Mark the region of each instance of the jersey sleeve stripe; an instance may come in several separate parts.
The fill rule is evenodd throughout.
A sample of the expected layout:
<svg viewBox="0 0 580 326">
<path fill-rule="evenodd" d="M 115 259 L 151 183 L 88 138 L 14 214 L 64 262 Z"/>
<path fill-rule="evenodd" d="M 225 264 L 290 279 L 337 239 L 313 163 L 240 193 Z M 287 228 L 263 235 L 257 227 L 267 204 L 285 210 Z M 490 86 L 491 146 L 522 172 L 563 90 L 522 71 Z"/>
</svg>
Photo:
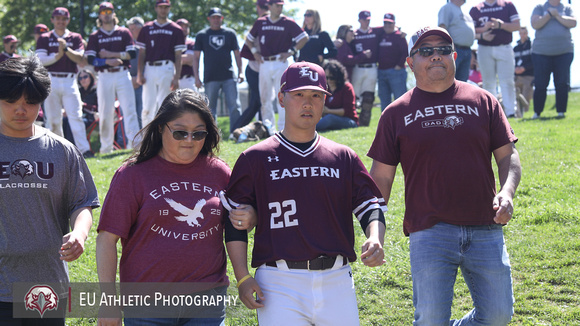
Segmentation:
<svg viewBox="0 0 580 326">
<path fill-rule="evenodd" d="M 300 33 L 299 35 L 294 38 L 293 37 L 293 41 L 297 43 L 298 42 L 302 39 L 306 37 L 307 37 L 307 33 L 305 32 Z"/>
<path fill-rule="evenodd" d="M 141 42 L 136 42 L 135 44 L 137 48 L 144 48 L 142 49 L 146 48 L 145 44 Z"/>
<path fill-rule="evenodd" d="M 96 58 L 96 51 L 94 50 L 87 50 L 86 52 L 85 50 L 85 55 L 88 56 L 95 56 Z"/>
<path fill-rule="evenodd" d="M 377 203 L 375 197 L 375 202 L 371 203 L 370 204 L 370 205 L 363 206 L 364 204 L 358 207 L 353 212 L 358 220 L 360 221 L 362 218 L 368 211 L 377 209 L 381 209 L 380 205 Z M 361 208 L 362 210 L 358 209 Z"/>
<path fill-rule="evenodd" d="M 177 45 L 174 47 L 174 51 L 184 51 L 186 50 L 186 46 L 183 44 L 179 45 Z"/>
<path fill-rule="evenodd" d="M 38 54 L 42 54 L 47 55 L 47 53 L 48 53 L 46 49 L 37 49 L 35 52 Z"/>
<path fill-rule="evenodd" d="M 246 37 L 248 40 L 248 41 L 253 42 L 254 42 L 255 38 L 252 34 L 248 33 Z"/>
</svg>

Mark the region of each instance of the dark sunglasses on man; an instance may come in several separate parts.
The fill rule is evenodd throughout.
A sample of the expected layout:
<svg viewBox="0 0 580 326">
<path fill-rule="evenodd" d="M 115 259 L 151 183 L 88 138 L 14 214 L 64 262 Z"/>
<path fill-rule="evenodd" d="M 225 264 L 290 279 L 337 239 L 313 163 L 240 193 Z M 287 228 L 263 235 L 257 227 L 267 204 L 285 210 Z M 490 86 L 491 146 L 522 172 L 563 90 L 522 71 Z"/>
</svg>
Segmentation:
<svg viewBox="0 0 580 326">
<path fill-rule="evenodd" d="M 429 57 L 433 55 L 436 50 L 438 54 L 443 55 L 448 55 L 452 53 L 453 51 L 453 47 L 451 46 L 439 46 L 437 47 L 422 47 L 411 52 L 410 56 L 412 56 L 417 53 L 424 57 Z"/>
</svg>

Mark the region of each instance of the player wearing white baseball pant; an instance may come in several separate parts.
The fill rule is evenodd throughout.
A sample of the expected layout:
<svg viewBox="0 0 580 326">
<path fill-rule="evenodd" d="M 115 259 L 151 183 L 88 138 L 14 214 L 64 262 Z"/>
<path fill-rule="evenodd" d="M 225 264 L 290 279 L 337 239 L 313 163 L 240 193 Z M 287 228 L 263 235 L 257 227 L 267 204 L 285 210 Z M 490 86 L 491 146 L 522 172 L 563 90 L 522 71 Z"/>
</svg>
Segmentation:
<svg viewBox="0 0 580 326">
<path fill-rule="evenodd" d="M 375 89 L 377 84 L 378 72 L 376 65 L 372 67 L 365 68 L 354 65 L 353 69 L 352 78 L 352 83 L 356 96 L 359 97 L 365 92 L 370 92 L 375 93 Z"/>
<path fill-rule="evenodd" d="M 123 71 L 111 72 L 104 71 L 99 73 L 97 89 L 99 120 L 99 129 L 101 146 L 100 153 L 105 154 L 113 151 L 114 136 L 115 106 L 114 108 L 115 98 L 119 100 L 121 109 L 123 114 L 123 122 L 125 134 L 127 138 L 127 148 L 132 148 L 135 135 L 139 130 L 134 92 L 129 71 L 127 70 L 121 70 Z"/>
<path fill-rule="evenodd" d="M 510 43 L 505 45 L 492 46 L 478 45 L 478 61 L 480 70 L 482 77 L 482 87 L 497 97 L 497 81 L 498 79 L 502 97 L 502 102 L 506 116 L 515 115 L 516 98 L 515 81 L 514 77 L 515 65 L 514 52 Z"/>
<path fill-rule="evenodd" d="M 85 125 L 82 119 L 82 104 L 80 94 L 76 80 L 76 74 L 70 72 L 67 77 L 56 77 L 51 74 L 51 91 L 44 103 L 44 108 L 47 128 L 59 136 L 63 136 L 62 119 L 62 108 L 64 107 L 68 120 L 77 148 L 83 153 L 90 151 L 90 146 L 86 136 L 86 130 Z"/>
<path fill-rule="evenodd" d="M 358 309 L 352 271 L 349 265 L 340 266 L 341 260 L 336 259 L 339 266 L 331 269 L 319 271 L 312 271 L 297 269 L 280 268 L 280 261 L 278 261 L 278 268 L 263 265 L 256 270 L 255 278 L 264 295 L 264 307 L 257 309 L 259 324 L 267 326 L 272 325 L 282 326 L 341 325 L 359 325 Z"/>
<path fill-rule="evenodd" d="M 143 84 L 143 91 L 142 95 L 143 101 L 142 122 L 143 128 L 152 121 L 166 96 L 170 93 L 171 84 L 175 71 L 173 62 L 167 59 L 165 64 L 158 66 L 154 66 L 147 64 L 144 70 L 145 84 Z"/>
<path fill-rule="evenodd" d="M 282 76 L 288 65 L 287 61 L 282 62 L 277 60 L 275 61 L 265 61 L 260 65 L 259 84 L 259 88 L 261 100 L 261 112 L 263 121 L 269 120 L 272 124 L 272 126 L 275 126 L 275 115 L 273 106 L 273 102 L 277 97 L 278 92 L 280 88 L 280 81 Z M 278 111 L 278 130 L 282 130 L 284 128 L 285 120 L 285 109 L 281 107 L 277 100 L 276 100 Z"/>
<path fill-rule="evenodd" d="M 191 89 L 197 92 L 198 92 L 197 88 L 195 85 L 195 78 L 192 76 L 188 76 L 190 77 L 181 78 L 179 81 L 179 88 L 182 89 Z"/>
</svg>

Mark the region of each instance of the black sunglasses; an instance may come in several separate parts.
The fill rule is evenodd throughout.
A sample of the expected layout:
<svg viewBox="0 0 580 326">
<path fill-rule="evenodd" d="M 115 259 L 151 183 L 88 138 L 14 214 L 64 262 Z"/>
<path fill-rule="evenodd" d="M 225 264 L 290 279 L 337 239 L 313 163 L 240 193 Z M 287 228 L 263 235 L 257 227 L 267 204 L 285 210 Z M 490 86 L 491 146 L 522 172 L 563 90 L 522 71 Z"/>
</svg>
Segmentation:
<svg viewBox="0 0 580 326">
<path fill-rule="evenodd" d="M 78 79 L 79 81 L 82 80 L 89 78 L 89 75 L 85 75 L 83 76 L 79 76 Z"/>
<path fill-rule="evenodd" d="M 311 17 L 314 15 L 311 13 L 306 13 L 305 12 L 304 17 Z"/>
<path fill-rule="evenodd" d="M 422 47 L 411 52 L 410 56 L 412 57 L 412 56 L 418 52 L 421 56 L 425 57 L 429 57 L 433 55 L 435 51 L 441 55 L 448 55 L 452 53 L 453 51 L 453 47 L 451 46 L 441 46 L 437 47 Z"/>
<path fill-rule="evenodd" d="M 191 139 L 197 141 L 205 139 L 208 133 L 208 132 L 204 130 L 191 132 L 179 130 L 174 131 L 166 124 L 167 127 L 172 134 L 173 138 L 178 141 L 187 139 L 189 135 L 191 135 Z"/>
</svg>

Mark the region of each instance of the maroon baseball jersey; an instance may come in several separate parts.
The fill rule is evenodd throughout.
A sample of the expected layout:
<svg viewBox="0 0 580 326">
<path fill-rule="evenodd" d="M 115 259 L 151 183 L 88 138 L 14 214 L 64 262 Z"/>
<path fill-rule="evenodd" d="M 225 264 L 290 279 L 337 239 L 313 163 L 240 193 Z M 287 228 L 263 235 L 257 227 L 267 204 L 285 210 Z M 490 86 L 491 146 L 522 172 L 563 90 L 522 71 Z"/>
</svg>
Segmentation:
<svg viewBox="0 0 580 326">
<path fill-rule="evenodd" d="M 146 51 L 145 62 L 151 62 L 165 60 L 175 61 L 175 51 L 183 51 L 186 49 L 183 31 L 175 22 L 169 21 L 162 25 L 158 24 L 157 21 L 150 21 L 145 24 L 139 34 L 136 44 L 138 48 L 144 48 Z"/>
<path fill-rule="evenodd" d="M 181 78 L 188 76 L 194 76 L 193 66 L 189 65 L 182 64 L 181 75 L 180 73 Z M 185 43 L 186 49 L 184 53 L 185 54 L 189 54 L 193 55 L 194 53 L 194 49 L 195 41 L 191 39 L 187 38 L 186 37 Z"/>
<path fill-rule="evenodd" d="M 54 30 L 43 34 L 38 38 L 36 46 L 36 53 L 39 54 L 50 55 L 58 52 L 59 47 L 58 38 L 65 38 L 68 47 L 76 51 L 84 51 L 83 39 L 80 34 L 72 32 L 67 29 L 62 37 L 57 36 Z M 49 72 L 76 73 L 77 71 L 77 65 L 65 55 L 56 62 L 46 67 Z"/>
<path fill-rule="evenodd" d="M 375 138 L 367 155 L 373 159 L 388 165 L 395 166 L 400 163 L 405 177 L 405 196 L 406 208 L 404 220 L 404 233 L 407 234 L 428 228 L 440 222 L 458 225 L 493 225 L 495 213 L 492 207 L 493 199 L 496 193 L 496 185 L 492 168 L 492 151 L 517 139 L 499 103 L 492 94 L 478 87 L 457 80 L 450 88 L 441 93 L 432 93 L 423 91 L 415 87 L 388 106 L 382 113 Z"/>
<path fill-rule="evenodd" d="M 252 261 L 252 266 L 257 267 L 264 263 L 284 259 L 290 261 L 300 261 L 315 258 L 323 254 L 331 256 L 342 255 L 353 261 L 357 259 L 353 248 L 354 244 L 353 213 L 359 220 L 368 210 L 385 208 L 380 192 L 355 152 L 349 148 L 317 135 L 312 145 L 306 150 L 299 149 L 285 139 L 278 133 L 243 152 L 234 167 L 226 192 L 229 202 L 251 204 L 257 209 L 258 223 L 255 233 Z"/>
<path fill-rule="evenodd" d="M 380 39 L 379 46 L 379 52 L 378 59 L 379 69 L 390 69 L 396 66 L 405 67 L 406 58 L 408 53 L 408 48 L 407 43 L 405 39 L 398 30 L 390 34 L 384 33 Z"/>
<path fill-rule="evenodd" d="M 508 23 L 519 19 L 518 13 L 512 2 L 503 0 L 496 0 L 493 5 L 490 5 L 485 2 L 482 2 L 473 7 L 470 11 L 470 15 L 474 22 L 476 28 L 484 26 L 491 18 L 496 18 Z M 489 45 L 494 46 L 498 45 L 511 44 L 512 40 L 512 32 L 509 32 L 502 29 L 495 29 L 491 31 L 495 36 L 492 41 L 478 40 L 478 44 L 483 45 Z"/>
<path fill-rule="evenodd" d="M 370 59 L 364 56 L 360 63 L 374 63 L 378 62 L 378 45 L 381 37 L 385 30 L 381 27 L 372 27 L 374 28 L 369 28 L 369 30 L 365 32 L 359 29 L 355 33 L 355 37 L 352 42 L 355 54 L 359 54 L 368 49 L 372 51 Z"/>
<path fill-rule="evenodd" d="M 100 59 L 99 52 L 103 49 L 114 52 L 121 52 L 134 51 L 136 50 L 133 38 L 131 33 L 127 28 L 123 27 L 115 26 L 113 30 L 109 32 L 104 30 L 101 28 L 90 35 L 85 53 L 88 56 L 94 56 Z M 111 67 L 107 65 L 102 67 L 96 67 L 95 70 L 100 71 Z M 123 66 L 130 67 L 130 60 L 123 60 Z"/>
<path fill-rule="evenodd" d="M 17 54 L 13 54 L 11 55 L 4 52 L 3 51 L 0 55 L 0 62 L 2 62 L 10 58 L 16 58 L 21 57 Z"/>
<path fill-rule="evenodd" d="M 261 55 L 265 57 L 273 56 L 282 53 L 287 52 L 295 43 L 308 36 L 306 32 L 290 18 L 282 15 L 279 20 L 274 23 L 270 20 L 270 16 L 261 17 L 257 19 L 249 33 L 248 32 L 247 37 L 250 42 L 254 42 L 255 39 L 259 40 Z"/>
</svg>

